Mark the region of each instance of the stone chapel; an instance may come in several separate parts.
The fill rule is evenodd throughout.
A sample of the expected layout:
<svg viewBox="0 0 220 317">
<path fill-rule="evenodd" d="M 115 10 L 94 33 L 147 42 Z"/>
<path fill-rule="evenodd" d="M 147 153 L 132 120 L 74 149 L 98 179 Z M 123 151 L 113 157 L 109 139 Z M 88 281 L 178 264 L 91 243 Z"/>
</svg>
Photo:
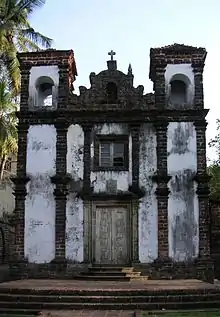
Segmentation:
<svg viewBox="0 0 220 317">
<path fill-rule="evenodd" d="M 210 256 L 209 215 L 209 179 L 206 173 L 206 117 L 208 110 L 204 108 L 203 95 L 203 71 L 206 55 L 206 49 L 175 44 L 169 46 L 151 49 L 149 77 L 153 84 L 153 92 L 144 94 L 144 86 L 133 87 L 134 75 L 130 64 L 126 74 L 117 69 L 117 62 L 111 50 L 106 69 L 97 74 L 90 73 L 90 87 L 79 86 L 79 95 L 73 94 L 73 83 L 77 74 L 76 64 L 73 51 L 50 50 L 19 54 L 22 86 L 18 129 L 19 143 L 17 175 L 13 180 L 15 187 L 15 222 L 16 230 L 15 255 L 11 264 L 11 272 L 20 276 L 41 276 L 85 270 L 92 265 L 131 266 L 154 278 L 166 277 L 173 278 L 192 277 L 208 279 L 212 278 L 213 267 Z"/>
</svg>

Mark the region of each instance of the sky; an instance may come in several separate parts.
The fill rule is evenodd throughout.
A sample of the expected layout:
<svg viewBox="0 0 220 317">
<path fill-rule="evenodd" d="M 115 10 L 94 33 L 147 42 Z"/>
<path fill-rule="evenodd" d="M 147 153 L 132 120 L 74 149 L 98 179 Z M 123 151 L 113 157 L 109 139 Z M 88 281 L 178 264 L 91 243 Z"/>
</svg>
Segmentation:
<svg viewBox="0 0 220 317">
<path fill-rule="evenodd" d="M 144 85 L 145 93 L 152 92 L 152 83 L 149 79 L 149 53 L 151 47 L 158 47 L 175 43 L 205 47 L 208 53 L 204 73 L 204 86 L 205 108 L 210 109 L 208 116 L 207 141 L 216 135 L 216 119 L 220 117 L 220 100 L 219 96 L 220 88 L 220 0 L 186 0 L 182 1 L 172 0 L 86 0 L 46 0 L 46 4 L 35 12 L 31 18 L 31 24 L 36 30 L 53 39 L 53 48 L 60 49 L 74 49 L 78 73 L 74 87 L 77 94 L 79 85 L 89 86 L 89 76 L 90 72 L 98 73 L 106 68 L 106 62 L 109 58 L 108 53 L 111 49 L 115 50 L 118 69 L 126 73 L 130 62 L 131 63 L 134 76 L 134 85 Z M 210 159 L 215 158 L 214 150 L 207 148 L 207 154 Z"/>
</svg>

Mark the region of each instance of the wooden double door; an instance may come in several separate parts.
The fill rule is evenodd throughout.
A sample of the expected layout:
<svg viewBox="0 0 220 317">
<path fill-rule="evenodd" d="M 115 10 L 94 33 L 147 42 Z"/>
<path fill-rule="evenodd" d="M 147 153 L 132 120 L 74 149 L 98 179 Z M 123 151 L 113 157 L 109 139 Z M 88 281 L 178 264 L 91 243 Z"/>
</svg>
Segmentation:
<svg viewBox="0 0 220 317">
<path fill-rule="evenodd" d="M 94 230 L 95 250 L 95 263 L 102 264 L 125 264 L 129 262 L 129 219 L 128 208 L 121 206 L 96 206 L 96 213 Z"/>
</svg>

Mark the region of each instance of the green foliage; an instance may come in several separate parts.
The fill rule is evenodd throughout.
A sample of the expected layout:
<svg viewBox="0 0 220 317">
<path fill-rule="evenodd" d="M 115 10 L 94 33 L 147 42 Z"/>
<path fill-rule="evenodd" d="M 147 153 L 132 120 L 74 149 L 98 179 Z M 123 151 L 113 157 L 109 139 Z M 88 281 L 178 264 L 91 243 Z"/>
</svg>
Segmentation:
<svg viewBox="0 0 220 317">
<path fill-rule="evenodd" d="M 215 164 L 220 165 L 220 119 L 218 119 L 216 120 L 217 128 L 217 132 L 216 136 L 212 139 L 210 140 L 209 145 L 211 147 L 215 149 L 217 155 L 217 159 L 214 162 Z"/>
<path fill-rule="evenodd" d="M 210 185 L 210 197 L 213 199 L 220 199 L 220 121 L 218 118 L 216 122 L 217 124 L 217 133 L 215 137 L 209 141 L 209 146 L 215 149 L 217 156 L 217 157 L 207 169 L 208 174 L 211 176 Z"/>
<path fill-rule="evenodd" d="M 17 58 L 17 51 L 25 52 L 32 51 L 37 51 L 43 48 L 50 48 L 52 41 L 51 39 L 34 30 L 29 21 L 30 15 L 38 8 L 45 4 L 45 0 L 0 0 L 0 72 L 5 71 L 10 79 L 9 83 L 14 95 L 18 94 L 20 90 L 20 79 L 19 62 Z"/>
<path fill-rule="evenodd" d="M 7 87 L 7 81 L 3 78 L 0 82 L 0 180 L 3 176 L 4 168 L 5 164 L 9 155 L 17 152 L 17 119 L 15 113 L 17 109 L 17 105 Z"/>
<path fill-rule="evenodd" d="M 210 183 L 210 195 L 211 199 L 220 199 L 220 165 L 219 165 L 215 163 L 211 165 L 207 168 L 207 171 L 210 176 L 211 176 Z"/>
</svg>

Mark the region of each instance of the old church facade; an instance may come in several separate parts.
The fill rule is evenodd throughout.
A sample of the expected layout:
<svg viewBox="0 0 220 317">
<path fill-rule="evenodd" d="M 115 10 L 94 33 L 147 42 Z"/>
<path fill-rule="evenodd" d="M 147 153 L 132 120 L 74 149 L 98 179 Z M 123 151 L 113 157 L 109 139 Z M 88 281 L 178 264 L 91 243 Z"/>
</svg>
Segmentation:
<svg viewBox="0 0 220 317">
<path fill-rule="evenodd" d="M 117 69 L 117 62 L 113 59 L 114 52 L 110 52 L 111 57 L 107 64 L 107 69 L 98 74 L 90 73 L 90 88 L 79 86 L 79 95 L 73 94 L 73 84 L 77 71 L 73 52 L 50 50 L 40 52 L 19 54 L 22 82 L 18 132 L 19 132 L 19 145 L 17 175 L 13 180 L 15 184 L 15 216 L 16 234 L 15 257 L 11 266 L 12 272 L 30 275 L 53 271 L 55 275 L 60 270 L 67 272 L 69 268 L 81 270 L 93 264 L 108 265 L 134 266 L 140 268 L 144 274 L 160 277 L 164 276 L 181 277 L 185 276 L 206 278 L 212 275 L 212 263 L 210 257 L 209 217 L 208 200 L 209 195 L 208 180 L 206 173 L 206 117 L 208 110 L 204 108 L 203 97 L 203 71 L 206 54 L 206 49 L 176 44 L 150 50 L 150 68 L 149 77 L 153 82 L 154 92 L 144 94 L 144 86 L 133 87 L 134 76 L 130 64 L 126 74 Z"/>
</svg>

